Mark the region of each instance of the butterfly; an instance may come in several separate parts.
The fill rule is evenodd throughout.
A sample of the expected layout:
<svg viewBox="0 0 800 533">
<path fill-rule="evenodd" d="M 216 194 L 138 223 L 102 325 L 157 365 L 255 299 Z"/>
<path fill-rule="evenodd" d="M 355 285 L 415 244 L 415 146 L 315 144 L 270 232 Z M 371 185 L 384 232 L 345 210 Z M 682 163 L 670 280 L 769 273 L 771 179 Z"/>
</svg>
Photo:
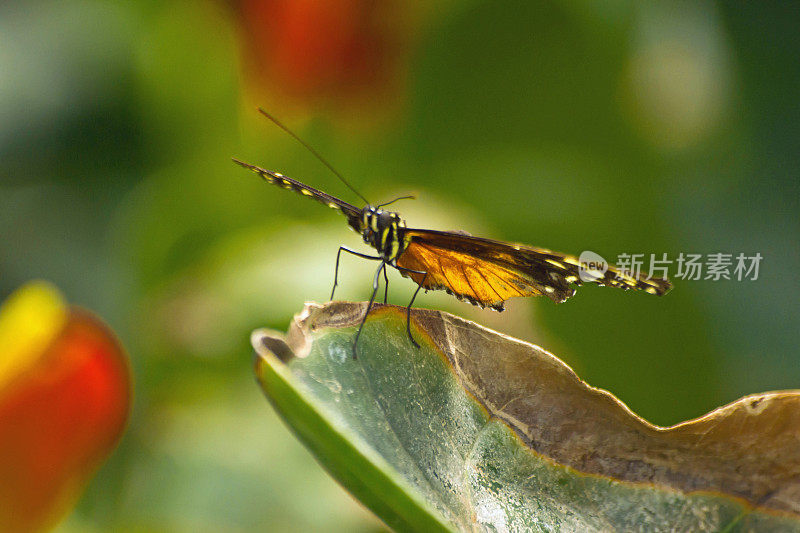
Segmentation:
<svg viewBox="0 0 800 533">
<path fill-rule="evenodd" d="M 410 331 L 410 311 L 419 290 L 443 290 L 461 300 L 465 300 L 474 305 L 502 311 L 504 302 L 511 298 L 544 295 L 556 303 L 564 302 L 576 293 L 575 287 L 587 282 L 624 289 L 634 289 L 661 296 L 672 288 L 668 279 L 646 277 L 643 273 L 635 276 L 609 264 L 604 271 L 593 271 L 587 276 L 578 258 L 536 247 L 472 236 L 464 232 L 408 228 L 399 214 L 382 208 L 404 197 L 374 207 L 363 197 L 367 206 L 360 208 L 280 173 L 253 165 L 234 158 L 234 162 L 256 173 L 267 182 L 306 196 L 342 213 L 350 227 L 362 236 L 364 242 L 376 250 L 378 255 L 368 255 L 340 246 L 337 254 L 332 299 L 338 282 L 339 259 L 342 251 L 366 259 L 380 261 L 374 276 L 372 295 L 354 339 L 353 354 L 356 359 L 358 338 L 376 297 L 381 272 L 388 285 L 386 266 L 393 267 L 418 285 L 406 310 L 406 329 L 412 343 L 419 348 Z M 265 111 L 258 110 L 305 146 L 359 196 L 361 195 L 312 148 Z"/>
</svg>

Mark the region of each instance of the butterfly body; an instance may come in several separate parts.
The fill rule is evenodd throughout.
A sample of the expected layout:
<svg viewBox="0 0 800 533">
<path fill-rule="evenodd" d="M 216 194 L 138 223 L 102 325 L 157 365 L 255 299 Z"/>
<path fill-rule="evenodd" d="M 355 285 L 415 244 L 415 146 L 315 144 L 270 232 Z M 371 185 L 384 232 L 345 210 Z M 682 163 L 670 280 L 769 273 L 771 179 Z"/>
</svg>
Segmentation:
<svg viewBox="0 0 800 533">
<path fill-rule="evenodd" d="M 368 205 L 360 209 L 339 199 L 279 173 L 235 160 L 238 164 L 255 172 L 269 182 L 311 198 L 343 213 L 352 229 L 361 234 L 364 241 L 379 253 L 376 257 L 356 255 L 382 261 L 381 266 L 391 266 L 426 290 L 443 290 L 474 305 L 502 311 L 504 302 L 511 298 L 544 295 L 556 303 L 561 303 L 575 294 L 575 287 L 588 282 L 625 289 L 636 289 L 659 295 L 666 293 L 672 286 L 667 280 L 639 275 L 635 277 L 612 266 L 600 276 L 588 280 L 581 276 L 580 261 L 575 257 L 536 247 L 476 237 L 460 232 L 408 228 L 398 213 Z"/>
<path fill-rule="evenodd" d="M 408 243 L 405 234 L 405 223 L 398 213 L 384 210 L 368 205 L 361 210 L 361 216 L 358 226 L 352 228 L 362 235 L 363 241 L 377 250 L 380 256 L 388 263 L 393 264 L 404 253 Z"/>
<path fill-rule="evenodd" d="M 265 181 L 313 199 L 343 213 L 352 229 L 361 234 L 365 243 L 376 249 L 378 256 L 371 256 L 340 246 L 338 250 L 331 301 L 333 299 L 338 280 L 339 259 L 342 251 L 367 259 L 380 261 L 373 280 L 373 292 L 353 342 L 353 358 L 357 357 L 358 340 L 378 290 L 380 274 L 385 278 L 384 304 L 387 299 L 388 286 L 387 265 L 396 269 L 405 277 L 409 277 L 418 285 L 406 310 L 406 328 L 410 341 L 419 348 L 410 329 L 410 311 L 419 290 L 444 290 L 460 300 L 466 300 L 474 305 L 502 311 L 504 302 L 513 297 L 544 295 L 556 303 L 561 303 L 576 293 L 573 286 L 588 282 L 625 289 L 637 289 L 660 296 L 670 290 L 671 285 L 667 279 L 650 278 L 637 273 L 635 277 L 611 265 L 600 271 L 594 270 L 586 277 L 578 258 L 540 248 L 470 236 L 466 232 L 429 230 L 407 228 L 399 214 L 380 209 L 389 203 L 373 206 L 312 147 L 262 108 L 259 112 L 299 142 L 368 205 L 362 209 L 280 173 L 268 170 L 234 159 L 236 163 L 260 175 Z"/>
</svg>

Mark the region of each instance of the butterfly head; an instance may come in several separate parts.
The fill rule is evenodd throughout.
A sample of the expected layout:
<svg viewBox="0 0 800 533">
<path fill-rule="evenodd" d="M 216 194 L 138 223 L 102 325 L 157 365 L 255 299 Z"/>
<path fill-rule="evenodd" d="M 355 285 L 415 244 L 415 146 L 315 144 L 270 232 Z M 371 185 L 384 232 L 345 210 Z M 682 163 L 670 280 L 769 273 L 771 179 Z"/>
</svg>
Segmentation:
<svg viewBox="0 0 800 533">
<path fill-rule="evenodd" d="M 402 236 L 402 228 L 405 228 L 405 224 L 398 213 L 384 210 L 371 206 L 366 206 L 361 212 L 358 231 L 362 234 L 364 242 L 375 248 L 381 256 L 390 261 L 396 259 L 403 251 L 405 247 Z"/>
</svg>

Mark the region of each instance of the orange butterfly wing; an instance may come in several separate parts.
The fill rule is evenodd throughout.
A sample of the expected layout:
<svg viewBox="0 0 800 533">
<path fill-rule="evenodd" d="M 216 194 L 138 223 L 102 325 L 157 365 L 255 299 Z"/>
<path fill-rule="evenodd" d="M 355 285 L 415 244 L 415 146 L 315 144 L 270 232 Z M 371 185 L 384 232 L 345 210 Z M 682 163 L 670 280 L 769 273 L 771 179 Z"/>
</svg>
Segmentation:
<svg viewBox="0 0 800 533">
<path fill-rule="evenodd" d="M 406 248 L 397 259 L 397 265 L 404 269 L 427 272 L 427 275 L 399 270 L 403 276 L 410 277 L 425 289 L 441 289 L 474 304 L 502 310 L 504 301 L 514 297 L 545 295 L 558 304 L 575 294 L 572 284 L 581 285 L 579 261 L 574 257 L 539 248 L 474 237 L 466 234 L 430 230 L 406 229 L 404 233 Z M 648 280 L 643 274 L 637 279 L 610 266 L 604 276 L 592 282 L 627 289 L 641 289 L 653 294 L 665 294 L 672 286 L 667 280 L 655 278 Z"/>
<path fill-rule="evenodd" d="M 524 275 L 501 265 L 477 258 L 469 254 L 438 247 L 429 243 L 411 242 L 397 261 L 398 266 L 408 269 L 427 272 L 427 275 L 400 271 L 402 275 L 410 277 L 425 289 L 444 290 L 460 299 L 466 299 L 475 305 L 488 306 L 501 310 L 503 302 L 512 297 L 522 297 L 542 294 L 537 287 L 527 280 Z"/>
</svg>

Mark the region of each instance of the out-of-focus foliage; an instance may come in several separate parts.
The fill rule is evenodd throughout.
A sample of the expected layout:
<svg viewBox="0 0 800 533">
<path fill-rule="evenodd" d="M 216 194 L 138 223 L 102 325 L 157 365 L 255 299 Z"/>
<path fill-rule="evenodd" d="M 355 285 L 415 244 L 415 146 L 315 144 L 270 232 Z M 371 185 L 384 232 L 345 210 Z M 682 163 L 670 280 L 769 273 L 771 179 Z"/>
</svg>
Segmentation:
<svg viewBox="0 0 800 533">
<path fill-rule="evenodd" d="M 261 182 L 228 161 L 232 155 L 268 166 L 354 202 L 353 195 L 304 150 L 254 111 L 262 105 L 297 130 L 374 202 L 414 190 L 421 200 L 396 204 L 411 225 L 453 229 L 575 253 L 588 249 L 613 259 L 618 253 L 760 253 L 764 256 L 758 281 L 680 281 L 664 299 L 589 286 L 560 307 L 544 299 L 515 302 L 503 315 L 482 314 L 443 295 L 420 295 L 418 305 L 445 309 L 528 339 L 562 355 L 591 384 L 609 389 L 647 419 L 665 425 L 696 416 L 748 393 L 799 386 L 799 290 L 793 274 L 800 269 L 798 51 L 796 10 L 771 5 L 685 2 L 611 3 L 452 0 L 429 8 L 400 2 L 346 3 L 348 18 L 329 24 L 330 60 L 350 74 L 301 85 L 264 72 L 295 72 L 285 65 L 304 60 L 306 77 L 320 63 L 293 55 L 327 50 L 324 44 L 309 45 L 327 12 L 303 13 L 312 2 L 267 2 L 289 24 L 275 50 L 252 49 L 260 27 L 251 2 L 118 2 L 41 0 L 0 5 L 0 297 L 33 277 L 52 280 L 74 301 L 106 317 L 130 351 L 137 384 L 136 404 L 128 433 L 65 527 L 79 531 L 123 528 L 179 531 L 328 528 L 375 529 L 377 523 L 333 483 L 280 423 L 269 414 L 251 375 L 248 331 L 263 325 L 282 329 L 304 300 L 326 300 L 338 245 L 360 246 L 339 215 Z M 340 298 L 368 297 L 370 264 L 343 257 Z M 394 275 L 389 298 L 402 305 L 414 286 Z M 371 77 L 359 60 L 390 67 Z M 372 43 L 369 53 L 343 44 Z"/>
</svg>

